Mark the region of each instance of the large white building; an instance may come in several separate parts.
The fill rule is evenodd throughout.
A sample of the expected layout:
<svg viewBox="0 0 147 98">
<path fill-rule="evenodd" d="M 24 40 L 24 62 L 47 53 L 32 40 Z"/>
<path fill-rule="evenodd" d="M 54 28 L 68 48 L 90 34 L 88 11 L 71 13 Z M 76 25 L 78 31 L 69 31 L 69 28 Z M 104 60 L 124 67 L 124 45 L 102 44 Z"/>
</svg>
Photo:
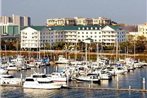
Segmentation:
<svg viewBox="0 0 147 98">
<path fill-rule="evenodd" d="M 122 28 L 118 26 L 56 26 L 54 27 L 50 27 L 49 29 L 55 33 L 59 35 L 60 33 L 61 35 L 59 36 L 56 36 L 55 38 L 60 40 L 62 35 L 63 39 L 62 40 L 66 42 L 75 43 L 79 42 L 77 41 L 83 41 L 84 43 L 85 39 L 89 38 L 93 40 L 93 42 L 105 43 L 103 44 L 107 45 L 111 45 L 115 43 L 116 41 L 121 42 L 123 42 L 127 40 L 126 37 L 126 31 L 124 30 L 122 30 Z"/>
<path fill-rule="evenodd" d="M 21 48 L 40 48 L 44 46 L 47 43 L 51 45 L 52 45 L 57 42 L 62 42 L 77 43 L 80 41 L 84 41 L 89 38 L 93 40 L 93 42 L 97 42 L 102 43 L 106 45 L 112 45 L 116 43 L 116 41 L 121 42 L 127 41 L 126 40 L 126 31 L 121 29 L 119 26 L 62 26 L 46 27 L 41 27 L 35 26 L 33 27 L 27 27 L 22 30 L 21 31 Z"/>
</svg>

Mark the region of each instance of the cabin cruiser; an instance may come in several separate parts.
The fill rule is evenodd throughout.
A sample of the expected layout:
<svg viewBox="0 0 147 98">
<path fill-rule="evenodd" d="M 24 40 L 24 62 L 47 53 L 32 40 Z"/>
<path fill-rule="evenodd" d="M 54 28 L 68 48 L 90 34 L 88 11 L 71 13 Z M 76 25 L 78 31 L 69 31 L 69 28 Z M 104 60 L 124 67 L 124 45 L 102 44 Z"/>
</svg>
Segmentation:
<svg viewBox="0 0 147 98">
<path fill-rule="evenodd" d="M 8 70 L 4 68 L 0 67 L 0 74 L 4 74 L 8 73 Z"/>
<path fill-rule="evenodd" d="M 68 64 L 69 62 L 70 61 L 62 56 L 64 55 L 59 55 L 59 57 L 57 61 L 55 62 L 58 64 Z"/>
<path fill-rule="evenodd" d="M 96 74 L 88 74 L 86 75 L 78 76 L 76 79 L 76 80 L 86 82 L 91 82 L 100 83 L 100 77 Z"/>
<path fill-rule="evenodd" d="M 0 75 L 0 85 L 3 86 L 21 86 L 22 83 L 22 79 L 20 78 L 15 78 L 14 76 L 7 74 L 2 74 L 4 75 Z"/>
<path fill-rule="evenodd" d="M 69 78 L 65 76 L 67 75 L 64 73 L 54 72 L 52 73 L 48 75 L 47 75 L 52 81 L 57 82 L 65 82 L 69 80 Z"/>
<path fill-rule="evenodd" d="M 20 70 L 17 66 L 13 64 L 9 64 L 9 66 L 7 68 L 8 71 L 16 71 Z"/>
<path fill-rule="evenodd" d="M 26 78 L 23 85 L 24 88 L 29 88 L 38 89 L 36 88 L 41 89 L 57 89 L 61 88 L 61 85 L 54 82 L 44 74 L 34 74 L 29 77 L 26 77 Z"/>
<path fill-rule="evenodd" d="M 96 74 L 98 74 L 101 80 L 108 80 L 112 79 L 112 74 L 110 72 L 102 70 L 101 68 L 100 70 L 96 70 L 91 73 Z"/>
</svg>

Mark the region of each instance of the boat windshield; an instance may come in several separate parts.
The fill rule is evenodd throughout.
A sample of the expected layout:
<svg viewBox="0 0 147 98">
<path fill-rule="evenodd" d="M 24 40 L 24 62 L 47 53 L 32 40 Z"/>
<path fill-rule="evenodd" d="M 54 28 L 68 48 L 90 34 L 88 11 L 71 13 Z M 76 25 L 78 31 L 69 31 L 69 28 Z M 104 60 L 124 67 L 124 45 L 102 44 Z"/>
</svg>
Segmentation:
<svg viewBox="0 0 147 98">
<path fill-rule="evenodd" d="M 33 78 L 46 78 L 48 76 L 44 75 L 33 75 Z"/>
</svg>

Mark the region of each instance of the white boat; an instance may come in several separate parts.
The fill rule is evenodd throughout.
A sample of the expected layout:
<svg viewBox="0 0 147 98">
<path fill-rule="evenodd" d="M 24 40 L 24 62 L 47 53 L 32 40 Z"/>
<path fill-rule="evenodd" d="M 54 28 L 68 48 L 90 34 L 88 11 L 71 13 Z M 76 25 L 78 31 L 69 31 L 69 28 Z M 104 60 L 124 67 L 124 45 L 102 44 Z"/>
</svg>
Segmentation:
<svg viewBox="0 0 147 98">
<path fill-rule="evenodd" d="M 108 80 L 112 79 L 112 74 L 110 72 L 106 71 L 105 72 L 102 68 L 98 69 L 99 68 L 95 69 L 96 70 L 91 73 L 94 74 L 98 74 L 101 80 Z"/>
<path fill-rule="evenodd" d="M 123 74 L 128 71 L 124 69 L 126 68 L 120 66 L 118 67 L 113 68 L 115 69 L 115 75 L 119 74 Z"/>
<path fill-rule="evenodd" d="M 61 88 L 61 85 L 56 83 L 52 81 L 44 74 L 34 74 L 30 77 L 27 77 L 24 82 L 23 87 L 25 88 L 40 89 L 57 89 Z"/>
<path fill-rule="evenodd" d="M 52 81 L 57 82 L 67 82 L 65 81 L 69 80 L 69 78 L 67 78 L 65 74 L 57 72 L 54 72 L 48 75 L 48 76 Z"/>
<path fill-rule="evenodd" d="M 80 76 L 77 77 L 76 80 L 86 82 L 93 82 L 100 83 L 100 77 L 96 74 L 89 74 L 85 76 L 84 75 Z"/>
<path fill-rule="evenodd" d="M 112 79 L 112 76 L 109 72 L 105 71 L 101 70 L 103 71 L 100 71 L 99 75 L 101 80 L 108 80 Z"/>
<path fill-rule="evenodd" d="M 70 61 L 62 56 L 64 55 L 59 55 L 59 57 L 57 61 L 55 62 L 58 64 L 68 64 L 69 62 Z"/>
<path fill-rule="evenodd" d="M 21 86 L 22 84 L 22 79 L 20 78 L 16 78 L 11 75 L 6 74 L 4 75 L 0 75 L 0 85 L 3 86 Z"/>
<path fill-rule="evenodd" d="M 30 62 L 26 64 L 29 68 L 36 68 L 37 67 L 35 63 L 36 62 Z"/>
<path fill-rule="evenodd" d="M 4 74 L 8 73 L 8 70 L 4 69 L 5 68 L 0 67 L 0 74 Z"/>
<path fill-rule="evenodd" d="M 7 68 L 8 71 L 16 71 L 20 70 L 17 66 L 13 65 L 9 65 Z"/>
</svg>

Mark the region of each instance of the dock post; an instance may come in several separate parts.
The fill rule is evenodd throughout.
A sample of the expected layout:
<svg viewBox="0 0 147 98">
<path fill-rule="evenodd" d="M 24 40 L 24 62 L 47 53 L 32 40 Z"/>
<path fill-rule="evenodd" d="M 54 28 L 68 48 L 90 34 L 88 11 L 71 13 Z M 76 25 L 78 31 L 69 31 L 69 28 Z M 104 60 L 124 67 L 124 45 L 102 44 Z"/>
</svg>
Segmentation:
<svg viewBox="0 0 147 98">
<path fill-rule="evenodd" d="M 23 81 L 22 72 L 21 75 L 21 81 L 20 86 L 24 85 L 23 84 Z"/>
<path fill-rule="evenodd" d="M 45 67 L 44 70 L 44 74 L 47 74 L 46 69 Z"/>
<path fill-rule="evenodd" d="M 119 89 L 119 77 L 117 73 L 117 89 Z"/>
<path fill-rule="evenodd" d="M 129 84 L 129 89 L 130 91 L 131 87 Z"/>
<path fill-rule="evenodd" d="M 143 84 L 143 90 L 147 89 L 145 87 L 145 79 L 144 77 L 142 82 Z"/>
</svg>

